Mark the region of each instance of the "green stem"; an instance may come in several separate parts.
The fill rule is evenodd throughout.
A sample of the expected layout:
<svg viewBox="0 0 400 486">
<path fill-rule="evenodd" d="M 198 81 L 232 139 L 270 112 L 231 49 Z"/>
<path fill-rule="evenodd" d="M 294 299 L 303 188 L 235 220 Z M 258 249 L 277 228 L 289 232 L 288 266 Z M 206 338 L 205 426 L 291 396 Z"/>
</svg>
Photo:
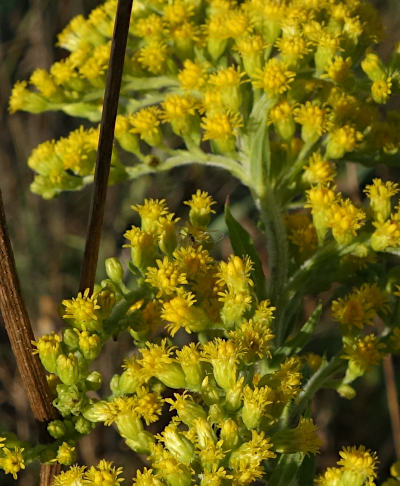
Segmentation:
<svg viewBox="0 0 400 486">
<path fill-rule="evenodd" d="M 146 165 L 140 165 L 132 167 L 126 167 L 126 171 L 132 179 L 142 175 L 162 171 L 166 171 L 179 166 L 198 163 L 225 169 L 240 180 L 244 185 L 250 185 L 249 177 L 245 173 L 241 165 L 235 160 L 225 156 L 211 154 L 207 154 L 199 150 L 198 152 L 194 153 L 186 151 L 174 151 L 173 155 L 155 167 L 153 167 Z"/>
<path fill-rule="evenodd" d="M 303 388 L 302 392 L 299 395 L 296 407 L 292 411 L 292 417 L 301 415 L 306 408 L 309 402 L 318 390 L 322 388 L 331 380 L 332 376 L 340 371 L 344 371 L 346 367 L 346 362 L 339 357 L 341 356 L 334 356 L 330 361 L 320 367 L 316 373 L 312 376 Z"/>
<path fill-rule="evenodd" d="M 282 309 L 283 299 L 284 295 L 283 290 L 286 285 L 288 274 L 288 245 L 286 231 L 279 204 L 274 192 L 271 188 L 267 188 L 265 196 L 258 198 L 255 196 L 261 215 L 262 222 L 264 223 L 268 244 L 268 258 L 270 271 L 269 282 L 269 289 L 268 293 L 272 302 L 277 308 L 277 322 L 279 322 L 279 314 Z M 279 325 L 276 331 L 277 345 L 282 344 L 284 336 L 284 329 Z"/>
</svg>

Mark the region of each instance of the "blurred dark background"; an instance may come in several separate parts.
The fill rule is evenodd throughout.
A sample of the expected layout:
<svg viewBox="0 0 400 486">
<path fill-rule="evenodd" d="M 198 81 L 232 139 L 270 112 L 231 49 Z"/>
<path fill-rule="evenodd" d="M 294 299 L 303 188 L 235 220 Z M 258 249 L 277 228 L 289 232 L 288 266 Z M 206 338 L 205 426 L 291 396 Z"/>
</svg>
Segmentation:
<svg viewBox="0 0 400 486">
<path fill-rule="evenodd" d="M 8 100 L 13 84 L 18 80 L 27 79 L 36 67 L 49 68 L 53 62 L 65 56 L 67 52 L 55 47 L 56 36 L 74 15 L 87 13 L 100 2 L 93 0 L 70 0 L 62 2 L 51 0 L 0 0 L 0 186 L 23 293 L 36 336 L 62 328 L 57 313 L 57 305 L 64 298 L 70 298 L 77 293 L 92 186 L 78 192 L 66 193 L 50 201 L 43 200 L 28 190 L 34 175 L 25 163 L 31 151 L 38 144 L 46 140 L 63 136 L 83 122 L 60 113 L 49 113 L 35 115 L 19 112 L 11 116 L 7 112 Z M 147 176 L 131 183 L 125 183 L 109 190 L 100 259 L 120 254 L 123 241 L 122 234 L 134 221 L 134 215 L 129 206 L 147 197 L 166 197 L 171 210 L 182 212 L 181 201 L 188 198 L 198 188 L 207 189 L 218 202 L 217 211 L 221 212 L 226 195 L 230 195 L 235 207 L 235 214 L 252 234 L 256 234 L 255 224 L 251 217 L 253 209 L 246 190 L 235 180 L 220 171 L 194 166 L 155 176 Z M 340 446 L 362 443 L 378 451 L 384 476 L 394 456 L 382 371 L 377 369 L 358 385 L 358 399 L 348 403 L 330 391 L 320 393 L 315 400 L 315 412 L 318 424 L 322 427 L 324 444 L 320 459 L 320 467 L 335 464 Z M 2 430 L 14 431 L 22 438 L 35 440 L 35 427 L 8 342 L 4 327 L 0 324 L 0 436 Z M 80 460 L 88 464 L 96 463 L 99 457 L 105 457 L 127 467 L 127 477 L 132 476 L 135 466 L 112 428 L 92 433 L 81 445 Z M 399 0 L 374 1 L 382 15 L 387 35 L 379 50 L 384 57 L 400 37 L 400 13 Z M 106 380 L 119 369 L 121 353 L 127 352 L 130 343 L 127 339 L 118 345 L 109 344 L 106 358 L 97 363 Z M 25 486 L 38 484 L 38 469 L 33 466 L 19 476 L 17 484 Z M 0 472 L 0 485 L 15 484 Z M 222 243 L 222 254 L 226 255 L 231 250 L 226 239 Z M 99 280 L 105 275 L 101 263 L 98 270 Z"/>
</svg>

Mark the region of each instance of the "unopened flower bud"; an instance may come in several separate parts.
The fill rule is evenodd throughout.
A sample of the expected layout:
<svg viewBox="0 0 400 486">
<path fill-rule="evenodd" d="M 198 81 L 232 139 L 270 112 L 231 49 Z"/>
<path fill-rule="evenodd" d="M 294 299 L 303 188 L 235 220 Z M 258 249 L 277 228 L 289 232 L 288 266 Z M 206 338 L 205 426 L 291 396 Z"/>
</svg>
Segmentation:
<svg viewBox="0 0 400 486">
<path fill-rule="evenodd" d="M 106 259 L 105 264 L 106 272 L 108 277 L 113 281 L 117 283 L 121 282 L 123 278 L 123 270 L 122 266 L 120 262 L 117 257 L 114 257 Z"/>
<path fill-rule="evenodd" d="M 79 369 L 79 365 L 77 357 L 72 353 L 67 354 L 69 355 L 61 354 L 57 357 L 56 366 L 56 373 L 62 382 L 67 385 L 73 385 L 78 382 L 80 376 Z"/>
<path fill-rule="evenodd" d="M 93 371 L 86 377 L 85 381 L 86 389 L 89 390 L 97 391 L 102 385 L 102 375 L 97 371 Z"/>
</svg>

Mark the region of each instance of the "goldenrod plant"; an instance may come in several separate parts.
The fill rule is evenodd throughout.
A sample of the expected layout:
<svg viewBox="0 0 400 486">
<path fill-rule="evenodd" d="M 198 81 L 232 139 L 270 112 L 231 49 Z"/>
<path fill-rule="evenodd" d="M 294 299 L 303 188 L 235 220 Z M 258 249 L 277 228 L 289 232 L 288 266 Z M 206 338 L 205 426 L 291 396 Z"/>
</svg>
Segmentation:
<svg viewBox="0 0 400 486">
<path fill-rule="evenodd" d="M 0 444 L 0 468 L 15 477 L 31 461 L 56 462 L 70 467 L 55 477 L 54 486 L 117 486 L 123 482 L 139 486 L 243 486 L 257 483 L 272 486 L 373 486 L 377 479 L 378 454 L 362 445 L 343 446 L 336 466 L 316 474 L 314 461 L 322 443 L 309 406 L 317 390 L 333 387 L 343 398 L 356 400 L 357 380 L 391 354 L 400 354 L 399 306 L 400 282 L 397 260 L 400 244 L 399 184 L 376 177 L 361 189 L 363 196 L 355 202 L 337 183 L 347 161 L 370 167 L 400 163 L 400 113 L 390 109 L 391 97 L 400 93 L 400 46 L 396 46 L 386 62 L 373 50 L 384 34 L 379 18 L 371 3 L 359 0 L 134 0 L 112 156 L 111 183 L 194 163 L 225 169 L 250 189 L 268 245 L 268 272 L 264 270 L 251 238 L 225 205 L 225 220 L 234 253 L 224 262 L 213 256 L 214 241 L 208 228 L 216 206 L 210 194 L 199 189 L 186 204 L 189 208 L 187 219 L 181 220 L 169 210 L 166 199 L 147 199 L 131 208 L 140 215 L 140 226 L 132 226 L 124 235 L 131 257 L 124 267 L 116 257 L 105 261 L 108 279 L 62 302 L 61 315 L 66 323 L 61 335 L 53 333 L 36 339 L 35 346 L 48 378 L 60 418 L 47 425 L 54 443 L 30 445 L 7 435 Z M 107 0 L 87 17 L 76 16 L 58 37 L 58 45 L 69 51 L 68 56 L 15 85 L 10 98 L 10 111 L 24 110 L 34 113 L 55 109 L 92 122 L 59 139 L 40 143 L 27 162 L 35 173 L 32 190 L 47 199 L 67 190 L 77 190 L 92 182 L 112 30 L 117 1 Z M 76 465 L 76 448 L 80 438 L 101 424 L 114 427 L 133 454 L 141 454 L 148 464 L 132 479 L 105 457 L 95 466 Z M 109 384 L 109 394 L 99 394 L 103 379 L 95 364 L 107 340 L 129 332 L 133 346 Z M 323 320 L 342 338 L 333 354 L 309 352 L 307 346 Z M 397 462 L 384 485 L 400 484 Z M 304 310 L 304 297 L 313 296 L 314 310 Z"/>
</svg>

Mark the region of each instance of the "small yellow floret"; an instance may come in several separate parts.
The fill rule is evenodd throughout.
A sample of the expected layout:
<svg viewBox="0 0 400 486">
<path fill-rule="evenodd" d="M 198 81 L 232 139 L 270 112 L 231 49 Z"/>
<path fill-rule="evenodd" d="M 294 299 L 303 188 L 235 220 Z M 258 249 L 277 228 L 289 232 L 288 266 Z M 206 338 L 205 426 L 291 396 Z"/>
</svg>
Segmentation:
<svg viewBox="0 0 400 486">
<path fill-rule="evenodd" d="M 372 85 L 371 90 L 372 97 L 376 103 L 383 104 L 387 103 L 388 100 L 391 93 L 392 81 L 391 77 L 387 77 L 386 79 L 382 79 L 374 81 Z"/>
<path fill-rule="evenodd" d="M 0 450 L 3 457 L 0 457 L 0 468 L 7 474 L 11 474 L 16 481 L 17 477 L 17 474 L 20 470 L 25 469 L 25 465 L 23 455 L 24 448 L 16 447 L 12 450 L 8 448 L 3 446 Z"/>
<path fill-rule="evenodd" d="M 240 113 L 216 113 L 208 115 L 202 119 L 201 125 L 204 130 L 203 139 L 204 140 L 228 141 L 229 139 L 237 134 L 239 128 L 243 126 L 243 122 Z"/>
<path fill-rule="evenodd" d="M 101 308 L 97 303 L 97 299 L 95 295 L 89 296 L 90 289 L 86 289 L 83 294 L 79 292 L 77 297 L 69 300 L 63 300 L 62 303 L 65 310 L 62 318 L 72 319 L 79 323 L 86 324 L 92 321 L 96 321 L 98 318 L 96 311 Z"/>
<path fill-rule="evenodd" d="M 158 289 L 157 298 L 170 295 L 174 293 L 179 289 L 177 287 L 188 283 L 185 273 L 180 272 L 178 266 L 173 262 L 168 259 L 169 258 L 165 256 L 163 260 L 157 259 L 156 263 L 158 268 L 154 267 L 148 267 L 146 274 L 146 282 L 150 283 L 154 287 Z"/>
<path fill-rule="evenodd" d="M 198 90 L 202 88 L 205 84 L 207 79 L 207 70 L 205 64 L 196 63 L 188 59 L 184 61 L 184 66 L 182 70 L 178 73 L 178 79 L 183 89 L 188 90 Z"/>
<path fill-rule="evenodd" d="M 154 140 L 154 142 L 160 138 L 160 128 L 159 128 L 161 121 L 160 117 L 161 111 L 158 107 L 154 106 L 149 106 L 151 107 L 144 108 L 133 114 L 129 119 L 132 126 L 133 127 L 129 130 L 133 133 L 139 134 L 140 138 L 150 142 Z"/>
<path fill-rule="evenodd" d="M 287 69 L 285 64 L 275 58 L 271 58 L 266 64 L 263 69 L 258 71 L 254 78 L 253 85 L 257 88 L 262 88 L 270 97 L 274 97 L 284 93 L 288 90 L 296 75 L 296 73 Z"/>
<path fill-rule="evenodd" d="M 147 46 L 141 48 L 138 53 L 138 60 L 141 66 L 149 71 L 154 74 L 161 74 L 164 70 L 165 63 L 168 57 L 168 47 L 166 43 L 162 42 L 155 41 L 151 41 Z"/>
<path fill-rule="evenodd" d="M 373 481 L 377 476 L 377 472 L 376 472 L 378 460 L 376 452 L 373 452 L 365 448 L 365 446 L 344 447 L 339 453 L 341 458 L 337 463 L 342 469 L 364 477 L 365 480 Z"/>
</svg>

